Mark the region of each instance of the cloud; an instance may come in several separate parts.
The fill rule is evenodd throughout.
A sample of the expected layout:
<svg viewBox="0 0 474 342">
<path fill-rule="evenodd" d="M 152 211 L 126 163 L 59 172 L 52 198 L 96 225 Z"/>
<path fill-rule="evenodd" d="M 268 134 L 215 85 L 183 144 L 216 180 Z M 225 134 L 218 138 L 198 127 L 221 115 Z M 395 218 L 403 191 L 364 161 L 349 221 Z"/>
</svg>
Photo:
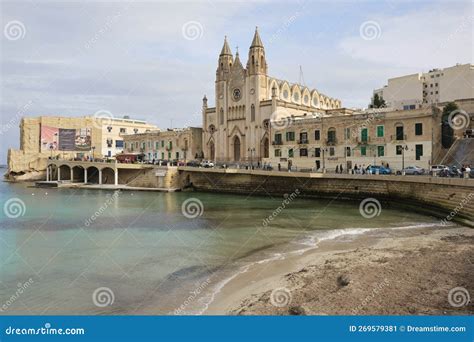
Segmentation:
<svg viewBox="0 0 474 342">
<path fill-rule="evenodd" d="M 214 100 L 215 70 L 224 35 L 228 36 L 232 50 L 238 45 L 242 62 L 244 66 L 254 29 L 257 24 L 265 46 L 270 75 L 294 82 L 299 81 L 299 65 L 303 66 L 305 82 L 332 97 L 340 98 L 346 106 L 367 106 L 372 90 L 384 84 L 387 78 L 472 60 L 472 38 L 468 35 L 472 28 L 472 21 L 462 27 L 462 19 L 471 11 L 469 2 L 416 4 L 410 2 L 382 3 L 375 6 L 373 2 L 361 3 L 308 1 L 273 2 L 213 1 L 138 1 L 4 2 L 0 15 L 3 24 L 17 19 L 25 25 L 26 33 L 23 39 L 10 41 L 1 36 L 0 120 L 5 125 L 27 103 L 33 102 L 26 112 L 27 116 L 48 115 L 81 116 L 91 114 L 101 109 L 108 110 L 117 116 L 128 115 L 167 128 L 172 120 L 175 127 L 200 124 L 201 97 L 206 94 L 212 107 Z M 380 38 L 368 41 L 360 39 L 359 26 L 366 20 L 378 21 L 381 28 Z M 6 146 L 18 147 L 19 129 L 15 127 L 1 137 L 4 147 L 0 152 L 0 160 L 5 161 Z M 196 20 L 203 27 L 198 39 L 190 40 L 183 36 L 183 24 Z"/>
<path fill-rule="evenodd" d="M 436 67 L 450 66 L 458 62 L 468 62 L 472 61 L 472 38 L 473 21 L 472 4 L 460 2 L 453 3 L 415 10 L 400 16 L 380 15 L 368 16 L 366 23 L 371 21 L 380 26 L 380 36 L 373 39 L 367 39 L 357 30 L 357 34 L 343 39 L 338 46 L 343 52 L 357 59 L 379 64 L 390 64 L 397 68 L 410 68 L 414 70 L 423 71 Z"/>
</svg>

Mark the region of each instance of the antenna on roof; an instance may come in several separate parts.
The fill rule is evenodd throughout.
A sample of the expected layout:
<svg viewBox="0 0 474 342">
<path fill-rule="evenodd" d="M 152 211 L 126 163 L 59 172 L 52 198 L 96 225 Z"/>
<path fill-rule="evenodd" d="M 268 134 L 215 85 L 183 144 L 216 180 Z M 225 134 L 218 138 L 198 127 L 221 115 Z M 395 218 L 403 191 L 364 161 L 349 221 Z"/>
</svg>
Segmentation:
<svg viewBox="0 0 474 342">
<path fill-rule="evenodd" d="M 299 67 L 300 68 L 299 75 L 299 84 L 306 86 L 305 79 L 304 81 L 304 76 L 301 64 Z"/>
</svg>

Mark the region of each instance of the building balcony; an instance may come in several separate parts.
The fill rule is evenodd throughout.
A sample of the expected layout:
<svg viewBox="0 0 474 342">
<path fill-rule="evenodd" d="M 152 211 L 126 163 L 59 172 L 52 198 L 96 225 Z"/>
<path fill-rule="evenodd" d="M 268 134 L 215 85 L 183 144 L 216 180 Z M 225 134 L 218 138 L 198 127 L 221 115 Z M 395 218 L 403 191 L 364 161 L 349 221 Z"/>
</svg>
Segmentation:
<svg viewBox="0 0 474 342">
<path fill-rule="evenodd" d="M 326 142 L 327 145 L 329 146 L 333 146 L 337 144 L 337 140 L 335 139 L 328 139 Z"/>
<path fill-rule="evenodd" d="M 407 135 L 391 135 L 391 140 L 394 141 L 402 141 L 407 140 Z"/>
<path fill-rule="evenodd" d="M 309 143 L 308 139 L 300 139 L 302 140 L 298 140 L 297 143 L 300 144 L 308 144 Z"/>
<path fill-rule="evenodd" d="M 272 145 L 283 145 L 283 142 L 281 141 L 274 141 L 273 140 Z"/>
<path fill-rule="evenodd" d="M 357 137 L 356 140 L 357 144 L 362 144 L 360 145 L 368 144 L 370 141 L 370 137 L 363 138 L 359 137 Z"/>
</svg>

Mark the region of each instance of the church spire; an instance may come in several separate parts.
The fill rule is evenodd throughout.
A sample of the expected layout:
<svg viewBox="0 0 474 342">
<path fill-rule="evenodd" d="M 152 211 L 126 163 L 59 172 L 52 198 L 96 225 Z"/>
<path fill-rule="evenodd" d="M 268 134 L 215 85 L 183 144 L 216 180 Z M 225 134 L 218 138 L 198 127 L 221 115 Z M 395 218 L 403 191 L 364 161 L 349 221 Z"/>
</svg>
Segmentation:
<svg viewBox="0 0 474 342">
<path fill-rule="evenodd" d="M 251 48 L 254 47 L 262 47 L 263 49 L 263 44 L 258 32 L 258 25 L 255 30 L 254 36 L 253 39 L 251 46 Z"/>
<path fill-rule="evenodd" d="M 218 67 L 216 71 L 216 80 L 218 81 L 227 80 L 233 61 L 233 57 L 229 45 L 227 41 L 227 37 L 225 35 L 224 42 L 218 61 Z"/>
<path fill-rule="evenodd" d="M 243 68 L 239 57 L 238 47 L 236 47 L 236 53 L 234 61 L 234 67 L 240 66 L 240 68 Z"/>
<path fill-rule="evenodd" d="M 256 27 L 254 35 L 249 51 L 249 58 L 247 64 L 247 70 L 250 75 L 267 74 L 267 65 L 266 61 L 264 48 L 263 43 L 258 32 L 258 27 Z"/>
<path fill-rule="evenodd" d="M 220 56 L 227 55 L 232 55 L 232 53 L 228 44 L 227 40 L 227 36 L 225 36 L 224 41 L 224 43 L 221 51 Z"/>
</svg>

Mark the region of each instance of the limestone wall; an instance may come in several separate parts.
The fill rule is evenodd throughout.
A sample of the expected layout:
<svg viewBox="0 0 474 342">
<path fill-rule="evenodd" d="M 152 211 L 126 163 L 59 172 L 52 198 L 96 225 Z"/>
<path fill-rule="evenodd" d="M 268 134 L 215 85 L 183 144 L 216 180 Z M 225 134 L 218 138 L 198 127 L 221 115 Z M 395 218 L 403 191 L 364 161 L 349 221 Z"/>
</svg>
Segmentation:
<svg viewBox="0 0 474 342">
<path fill-rule="evenodd" d="M 304 173 L 227 170 L 209 170 L 193 168 L 180 168 L 182 186 L 191 183 L 194 188 L 199 191 L 220 192 L 261 195 L 278 195 L 289 194 L 298 189 L 303 197 L 346 199 L 360 200 L 372 196 L 382 202 L 382 208 L 386 205 L 400 207 L 406 206 L 443 218 L 455 209 L 456 215 L 452 219 L 474 227 L 474 180 L 466 179 L 452 179 L 414 176 L 380 176 L 372 175 L 368 176 L 352 175 L 328 175 Z"/>
<path fill-rule="evenodd" d="M 138 175 L 135 170 L 135 176 L 126 183 L 128 186 L 135 187 L 160 188 L 175 189 L 180 187 L 179 175 L 176 167 L 155 167 L 155 168 L 140 170 Z M 125 171 L 120 169 L 119 174 L 119 179 L 121 174 Z"/>
</svg>

